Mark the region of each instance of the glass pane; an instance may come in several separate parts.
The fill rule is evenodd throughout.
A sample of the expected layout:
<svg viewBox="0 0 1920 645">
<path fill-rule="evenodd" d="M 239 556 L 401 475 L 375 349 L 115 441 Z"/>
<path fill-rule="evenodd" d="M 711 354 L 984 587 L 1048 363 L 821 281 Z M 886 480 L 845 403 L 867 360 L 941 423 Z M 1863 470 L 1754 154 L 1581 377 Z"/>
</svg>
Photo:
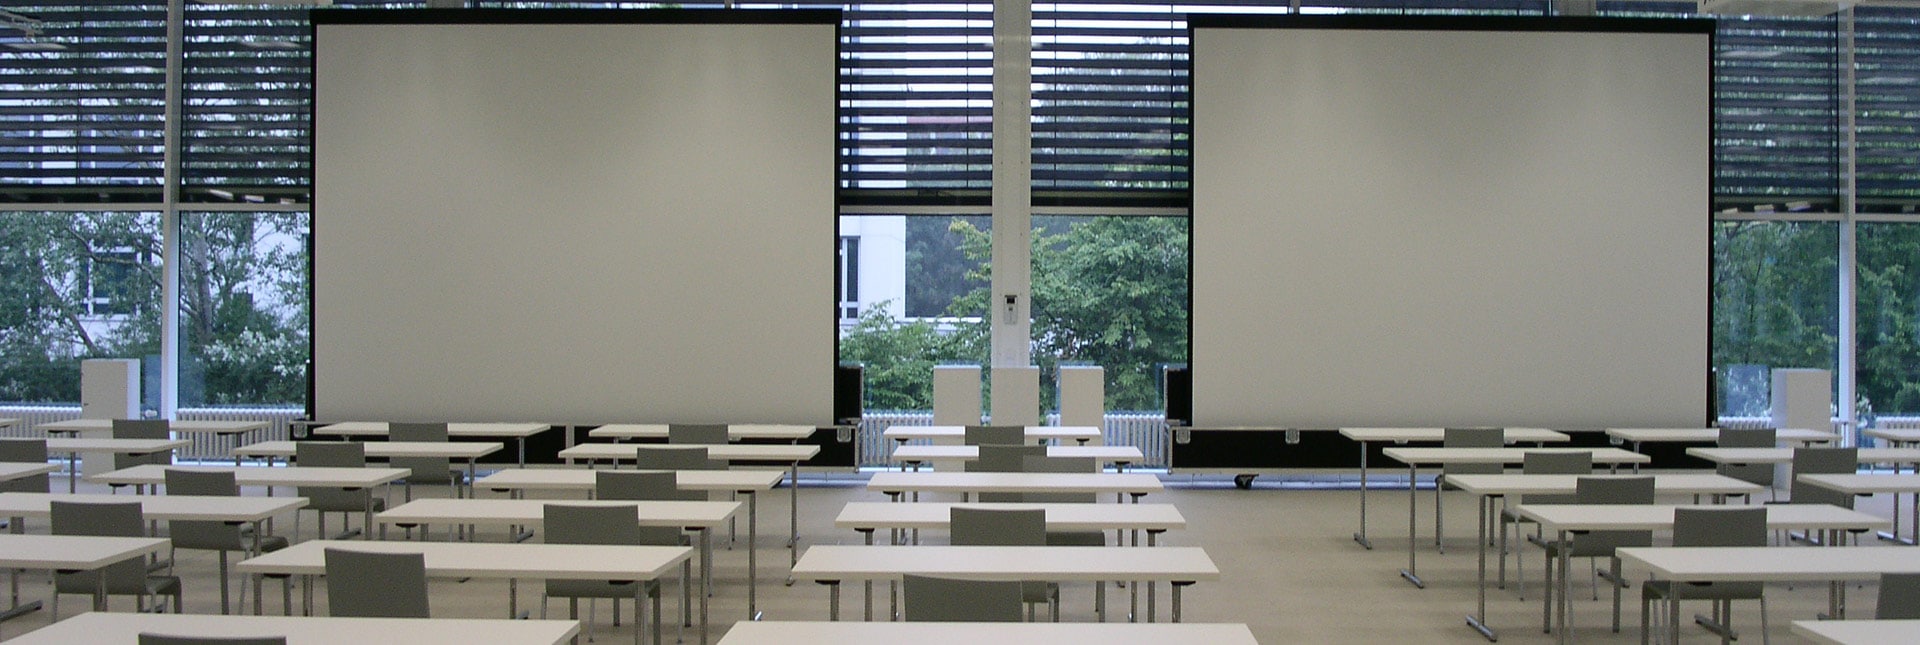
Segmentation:
<svg viewBox="0 0 1920 645">
<path fill-rule="evenodd" d="M 839 361 L 844 364 L 860 363 L 865 369 L 864 404 L 869 415 L 897 412 L 929 412 L 932 408 L 932 367 L 942 364 L 987 364 L 989 327 L 984 318 L 989 283 L 990 233 L 986 216 L 870 215 L 841 217 L 839 302 L 840 330 Z"/>
<path fill-rule="evenodd" d="M 307 242 L 309 216 L 305 213 L 182 213 L 180 313 L 181 363 L 178 393 L 180 407 L 238 406 L 257 407 L 305 407 L 307 388 L 309 292 Z"/>
<path fill-rule="evenodd" d="M 1034 362 L 1043 369 L 1042 382 L 1054 382 L 1053 370 L 1060 364 L 1100 366 L 1105 369 L 1107 410 L 1114 412 L 1159 412 L 1165 408 L 1159 375 L 1164 365 L 1189 361 L 1190 226 L 1185 217 L 1091 217 L 1035 216 L 1032 264 Z M 1045 408 L 1057 409 L 1053 388 L 1042 388 Z"/>
<path fill-rule="evenodd" d="M 1765 417 L 1769 406 L 1770 368 L 1812 368 L 1834 370 L 1837 362 L 1837 303 L 1838 225 L 1834 223 L 1747 221 L 1714 224 L 1712 364 L 1717 371 L 1718 410 L 1721 417 Z"/>
<path fill-rule="evenodd" d="M 153 213 L 0 212 L 0 289 L 0 403 L 78 403 L 80 399 L 80 361 L 89 358 L 142 358 L 144 371 L 155 375 L 158 364 L 161 267 L 160 217 Z M 156 407 L 150 399 L 157 391 L 149 378 L 148 410 Z"/>
<path fill-rule="evenodd" d="M 1857 230 L 1857 348 L 1856 371 L 1862 425 L 1869 427 L 1873 416 L 1920 416 L 1920 304 L 1920 223 L 1861 223 Z"/>
</svg>

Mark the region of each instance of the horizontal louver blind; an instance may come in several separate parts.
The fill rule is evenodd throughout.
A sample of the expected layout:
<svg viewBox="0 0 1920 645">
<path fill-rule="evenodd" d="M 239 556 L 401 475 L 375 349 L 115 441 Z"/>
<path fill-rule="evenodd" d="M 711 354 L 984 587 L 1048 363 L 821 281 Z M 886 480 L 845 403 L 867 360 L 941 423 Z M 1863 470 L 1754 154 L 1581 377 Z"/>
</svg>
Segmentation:
<svg viewBox="0 0 1920 645">
<path fill-rule="evenodd" d="M 165 45 L 165 3 L 82 2 L 78 3 L 8 3 L 2 7 L 14 15 L 39 20 L 37 36 L 27 37 L 20 29 L 0 29 L 0 202 L 159 202 L 162 170 Z"/>
<path fill-rule="evenodd" d="M 1913 213 L 1920 202 L 1920 10 L 1860 7 L 1856 10 L 1855 29 L 1857 174 L 1860 211 Z"/>
<path fill-rule="evenodd" d="M 911 204 L 986 203 L 991 177 L 991 3 L 959 4 L 926 0 L 909 0 L 898 3 L 849 6 L 842 29 L 841 107 L 840 118 L 843 199 L 850 203 Z"/>
<path fill-rule="evenodd" d="M 1715 208 L 1769 211 L 1838 211 L 1840 176 L 1837 23 L 1833 16 L 1810 18 L 1763 18 L 1721 17 L 1716 37 L 1715 78 Z"/>
<path fill-rule="evenodd" d="M 311 48 L 306 10 L 273 5 L 211 5 L 188 2 L 183 78 L 183 202 L 306 202 L 310 193 L 310 88 Z"/>
</svg>

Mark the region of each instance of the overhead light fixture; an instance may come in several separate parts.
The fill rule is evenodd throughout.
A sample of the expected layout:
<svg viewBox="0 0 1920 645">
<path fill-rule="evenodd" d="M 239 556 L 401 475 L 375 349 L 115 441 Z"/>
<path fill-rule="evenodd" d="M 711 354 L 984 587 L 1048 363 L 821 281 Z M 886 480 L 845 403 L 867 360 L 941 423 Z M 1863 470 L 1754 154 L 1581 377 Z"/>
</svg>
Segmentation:
<svg viewBox="0 0 1920 645">
<path fill-rule="evenodd" d="M 1699 14 L 1754 16 L 1819 16 L 1830 15 L 1855 4 L 1855 0 L 1697 0 L 1697 10 Z"/>
</svg>

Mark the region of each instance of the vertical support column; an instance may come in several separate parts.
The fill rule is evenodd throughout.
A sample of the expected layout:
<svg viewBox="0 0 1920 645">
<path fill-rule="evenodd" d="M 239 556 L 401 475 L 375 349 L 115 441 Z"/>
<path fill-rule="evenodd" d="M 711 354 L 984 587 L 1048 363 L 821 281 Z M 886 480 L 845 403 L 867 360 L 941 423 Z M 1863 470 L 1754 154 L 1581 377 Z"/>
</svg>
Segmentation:
<svg viewBox="0 0 1920 645">
<path fill-rule="evenodd" d="M 1838 376 L 1837 409 L 1844 435 L 1838 445 L 1848 446 L 1857 444 L 1857 333 L 1857 160 L 1857 98 L 1854 29 L 1854 10 L 1851 6 L 1841 9 L 1838 17 L 1840 38 L 1839 72 L 1840 126 L 1843 160 L 1841 190 L 1841 215 L 1838 256 L 1838 291 L 1837 330 L 1839 337 L 1837 363 Z"/>
<path fill-rule="evenodd" d="M 162 273 L 159 416 L 165 419 L 174 418 L 178 402 L 179 357 L 180 233 L 179 207 L 182 158 L 182 123 L 184 48 L 184 0 L 169 0 L 166 25 L 167 34 L 164 103 L 163 143 Z"/>
<path fill-rule="evenodd" d="M 1029 0 L 995 0 L 993 14 L 992 133 L 993 137 L 991 206 L 992 226 L 992 282 L 988 314 L 991 318 L 991 367 L 1027 367 L 1031 362 L 1030 333 L 1031 249 L 1031 82 L 1032 12 Z"/>
</svg>

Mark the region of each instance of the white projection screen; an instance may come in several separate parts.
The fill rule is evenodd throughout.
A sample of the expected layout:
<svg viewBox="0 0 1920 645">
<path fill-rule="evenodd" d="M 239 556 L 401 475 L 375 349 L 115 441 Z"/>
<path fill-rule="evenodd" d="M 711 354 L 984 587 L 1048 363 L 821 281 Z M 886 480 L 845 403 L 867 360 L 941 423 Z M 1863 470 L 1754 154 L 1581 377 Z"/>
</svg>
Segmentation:
<svg viewBox="0 0 1920 645">
<path fill-rule="evenodd" d="M 1425 19 L 1401 17 L 1302 17 L 1254 20 L 1192 18 L 1193 156 L 1192 384 L 1195 427 L 1245 426 L 1307 428 L 1386 426 L 1702 427 L 1709 408 L 1709 255 L 1712 35 L 1710 22 L 1589 19 Z"/>
<path fill-rule="evenodd" d="M 314 11 L 313 414 L 321 420 L 531 421 L 552 423 L 687 422 L 832 423 L 835 327 L 829 314 L 834 295 L 838 11 L 392 11 Z"/>
</svg>

